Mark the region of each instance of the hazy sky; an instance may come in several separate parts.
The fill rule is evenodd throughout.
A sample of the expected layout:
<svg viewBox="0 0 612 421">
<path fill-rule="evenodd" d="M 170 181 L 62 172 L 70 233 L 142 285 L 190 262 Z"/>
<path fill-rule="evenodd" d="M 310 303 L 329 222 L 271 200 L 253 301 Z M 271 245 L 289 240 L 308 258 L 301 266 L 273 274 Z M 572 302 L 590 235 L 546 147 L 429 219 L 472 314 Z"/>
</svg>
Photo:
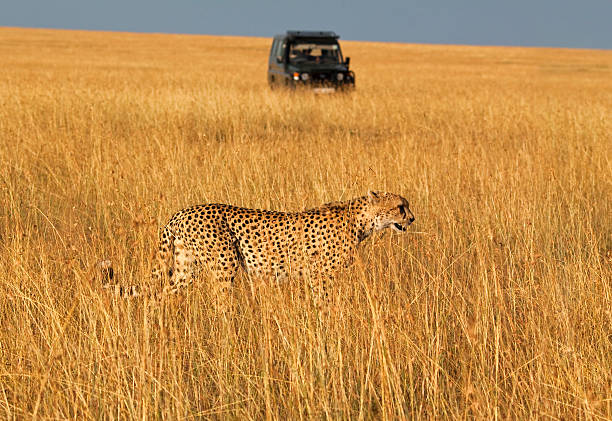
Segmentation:
<svg viewBox="0 0 612 421">
<path fill-rule="evenodd" d="M 372 0 L 333 1 L 313 0 L 290 1 L 246 0 L 6 0 L 0 8 L 0 26 L 12 26 L 125 31 L 259 36 L 268 37 L 289 29 L 327 29 L 336 31 L 343 39 L 421 43 L 492 45 L 545 46 L 612 49 L 612 0 L 432 0 L 428 1 Z"/>
</svg>

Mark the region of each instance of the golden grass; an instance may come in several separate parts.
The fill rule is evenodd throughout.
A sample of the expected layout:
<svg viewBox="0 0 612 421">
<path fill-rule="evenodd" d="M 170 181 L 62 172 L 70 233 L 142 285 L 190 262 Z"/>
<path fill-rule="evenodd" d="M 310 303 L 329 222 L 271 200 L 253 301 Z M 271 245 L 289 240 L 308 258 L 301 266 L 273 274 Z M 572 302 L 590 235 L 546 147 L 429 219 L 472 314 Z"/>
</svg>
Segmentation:
<svg viewBox="0 0 612 421">
<path fill-rule="evenodd" d="M 57 31 L 0 28 L 0 419 L 162 419 L 219 418 L 244 419 L 382 419 L 417 418 L 612 419 L 612 55 L 606 51 L 411 45 L 343 42 L 357 75 L 357 90 L 351 95 L 317 96 L 307 93 L 270 92 L 265 82 L 269 39 Z M 372 188 L 400 193 L 409 199 L 417 219 L 406 236 L 384 234 L 368 242 L 351 272 L 332 284 L 333 312 L 321 315 L 293 282 L 252 294 L 245 278 L 236 283 L 228 313 L 215 311 L 206 281 L 155 308 L 137 300 L 113 301 L 91 280 L 93 264 L 110 257 L 123 284 L 146 283 L 158 229 L 174 211 L 191 204 L 216 201 L 251 207 L 294 210 L 360 195 Z"/>
</svg>

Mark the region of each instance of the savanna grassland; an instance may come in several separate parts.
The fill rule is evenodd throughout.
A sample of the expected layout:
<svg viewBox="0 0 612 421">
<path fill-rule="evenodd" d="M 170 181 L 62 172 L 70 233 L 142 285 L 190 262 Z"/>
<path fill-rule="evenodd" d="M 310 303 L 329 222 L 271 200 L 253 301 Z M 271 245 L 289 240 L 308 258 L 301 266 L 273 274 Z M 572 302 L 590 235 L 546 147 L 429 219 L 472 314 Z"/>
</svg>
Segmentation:
<svg viewBox="0 0 612 421">
<path fill-rule="evenodd" d="M 265 77 L 270 39 L 36 30 L 0 28 L 0 418 L 9 419 L 499 419 L 612 419 L 612 53 L 608 51 L 413 45 L 343 42 L 357 76 L 357 89 L 353 94 L 324 96 L 268 90 Z M 407 196 L 417 220 L 403 236 L 388 232 L 367 241 L 351 270 L 331 282 L 329 312 L 320 313 L 300 281 L 251 289 L 248 278 L 236 280 L 225 311 L 219 311 L 206 278 L 184 293 L 156 304 L 142 299 L 120 300 L 102 289 L 94 267 L 102 259 L 112 260 L 119 283 L 147 285 L 158 229 L 178 209 L 197 203 L 220 202 L 250 207 L 292 211 L 365 194 L 371 188 Z"/>
</svg>

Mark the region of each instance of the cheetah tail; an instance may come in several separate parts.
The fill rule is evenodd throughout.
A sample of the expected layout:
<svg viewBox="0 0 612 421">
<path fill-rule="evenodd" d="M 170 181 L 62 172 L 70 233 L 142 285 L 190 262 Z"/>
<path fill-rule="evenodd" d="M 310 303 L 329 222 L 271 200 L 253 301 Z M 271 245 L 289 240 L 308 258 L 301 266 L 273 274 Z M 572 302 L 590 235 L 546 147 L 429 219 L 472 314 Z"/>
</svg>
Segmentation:
<svg viewBox="0 0 612 421">
<path fill-rule="evenodd" d="M 137 297 L 141 295 L 138 286 L 133 285 L 129 286 L 125 286 L 115 283 L 115 273 L 111 260 L 103 260 L 98 262 L 96 266 L 95 276 L 101 284 L 103 289 L 107 289 L 114 295 L 124 298 Z"/>
<path fill-rule="evenodd" d="M 110 291 L 112 295 L 124 298 L 139 297 L 144 297 L 152 299 L 158 298 L 158 292 L 152 291 L 143 292 L 139 286 L 134 285 L 124 286 L 119 284 L 115 279 L 115 273 L 111 260 L 104 260 L 97 263 L 96 277 L 101 284 L 102 288 Z M 168 228 L 164 227 L 160 233 L 160 237 L 157 250 L 154 254 L 154 266 L 151 274 L 153 281 L 157 286 L 162 287 L 166 277 L 172 275 L 172 270 L 175 246 L 172 240 L 172 234 Z"/>
</svg>

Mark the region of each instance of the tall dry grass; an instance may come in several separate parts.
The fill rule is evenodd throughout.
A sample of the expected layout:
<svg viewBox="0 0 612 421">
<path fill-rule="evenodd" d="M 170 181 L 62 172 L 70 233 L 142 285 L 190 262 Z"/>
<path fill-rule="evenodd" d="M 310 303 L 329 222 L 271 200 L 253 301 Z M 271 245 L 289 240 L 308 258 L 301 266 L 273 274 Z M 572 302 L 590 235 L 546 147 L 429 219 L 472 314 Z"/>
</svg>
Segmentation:
<svg viewBox="0 0 612 421">
<path fill-rule="evenodd" d="M 264 82 L 269 39 L 54 31 L 2 28 L 0 36 L 0 417 L 8 419 L 314 419 L 474 418 L 479 419 L 607 419 L 612 418 L 612 54 L 603 51 L 408 45 L 344 42 L 345 55 L 351 56 L 358 87 L 354 94 L 330 96 L 270 91 Z M 92 267 L 102 258 L 111 258 L 123 284 L 146 284 L 158 227 L 175 211 L 192 203 L 217 202 L 290 211 L 363 194 L 372 188 L 400 193 L 409 199 L 417 219 L 407 235 L 379 235 L 365 246 L 351 272 L 332 283 L 330 314 L 318 314 L 299 282 L 263 288 L 253 295 L 245 278 L 236 282 L 229 311 L 216 312 L 206 279 L 188 291 L 154 306 L 139 300 L 120 301 L 108 297 L 92 279 Z"/>
</svg>

